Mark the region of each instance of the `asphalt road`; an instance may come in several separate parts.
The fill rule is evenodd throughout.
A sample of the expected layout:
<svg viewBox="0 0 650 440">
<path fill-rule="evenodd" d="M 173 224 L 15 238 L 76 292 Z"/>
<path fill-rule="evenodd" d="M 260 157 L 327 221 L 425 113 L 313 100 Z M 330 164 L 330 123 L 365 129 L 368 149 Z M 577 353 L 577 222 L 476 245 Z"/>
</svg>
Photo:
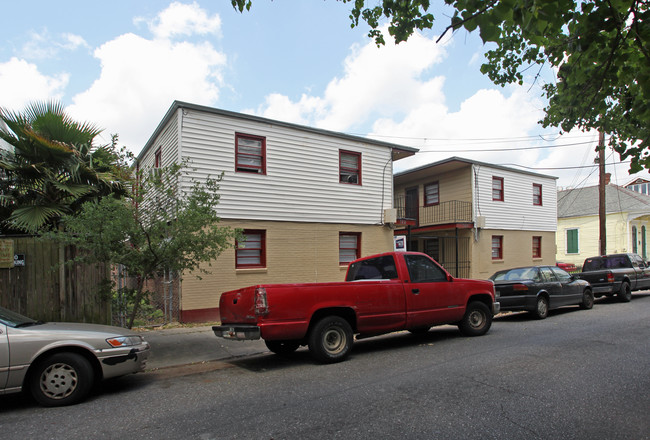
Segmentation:
<svg viewBox="0 0 650 440">
<path fill-rule="evenodd" d="M 288 359 L 268 354 L 131 376 L 107 382 L 86 402 L 72 407 L 45 409 L 14 396 L 0 396 L 0 434 L 3 439 L 332 439 L 650 439 L 650 294 L 635 294 L 630 304 L 599 300 L 592 311 L 568 308 L 552 312 L 545 321 L 531 320 L 526 313 L 498 318 L 487 336 L 464 339 L 454 326 L 434 328 L 424 337 L 401 333 L 356 342 L 350 359 L 340 364 L 320 365 L 313 362 L 304 348 Z"/>
</svg>

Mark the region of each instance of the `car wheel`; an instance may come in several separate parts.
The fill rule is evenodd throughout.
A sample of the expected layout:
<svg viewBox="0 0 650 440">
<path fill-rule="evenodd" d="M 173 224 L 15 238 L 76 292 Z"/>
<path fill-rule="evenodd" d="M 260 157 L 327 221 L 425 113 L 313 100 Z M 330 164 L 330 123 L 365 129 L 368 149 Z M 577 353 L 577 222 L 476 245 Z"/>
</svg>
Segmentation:
<svg viewBox="0 0 650 440">
<path fill-rule="evenodd" d="M 32 396 L 41 405 L 49 407 L 69 405 L 77 403 L 85 398 L 92 388 L 94 377 L 92 366 L 87 359 L 77 353 L 56 353 L 39 362 L 30 378 L 29 388 Z"/>
<path fill-rule="evenodd" d="M 482 301 L 473 301 L 468 304 L 465 314 L 458 325 L 459 329 L 464 336 L 480 336 L 485 334 L 491 326 L 493 316 L 489 308 Z"/>
<path fill-rule="evenodd" d="M 589 289 L 586 289 L 583 294 L 582 302 L 580 303 L 580 307 L 583 309 L 587 310 L 588 309 L 592 309 L 594 304 L 594 296 L 593 292 Z"/>
<path fill-rule="evenodd" d="M 312 355 L 316 360 L 325 363 L 333 363 L 343 361 L 348 355 L 351 349 L 353 341 L 353 333 L 350 324 L 344 319 L 338 316 L 329 316 L 317 322 L 312 329 L 309 335 L 309 348 Z"/>
<path fill-rule="evenodd" d="M 290 340 L 283 340 L 281 341 L 265 341 L 267 348 L 272 352 L 276 354 L 285 356 L 290 354 L 296 351 L 300 346 L 300 341 Z"/>
<path fill-rule="evenodd" d="M 548 316 L 549 306 L 548 299 L 544 296 L 539 296 L 537 299 L 536 306 L 535 310 L 531 313 L 538 319 L 544 319 Z"/>
<path fill-rule="evenodd" d="M 630 302 L 632 297 L 631 288 L 629 283 L 625 282 L 623 282 L 619 291 L 618 296 L 619 301 L 624 302 Z"/>
</svg>

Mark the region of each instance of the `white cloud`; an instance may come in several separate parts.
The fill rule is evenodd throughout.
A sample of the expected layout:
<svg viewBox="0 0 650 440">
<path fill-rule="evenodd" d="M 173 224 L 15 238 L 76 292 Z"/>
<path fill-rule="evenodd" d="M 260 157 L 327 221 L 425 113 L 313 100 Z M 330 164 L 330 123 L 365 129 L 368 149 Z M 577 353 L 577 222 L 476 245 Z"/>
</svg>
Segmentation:
<svg viewBox="0 0 650 440">
<path fill-rule="evenodd" d="M 70 33 L 64 33 L 53 37 L 46 28 L 39 32 L 31 32 L 30 37 L 23 45 L 21 55 L 28 59 L 35 59 L 40 60 L 54 58 L 59 54 L 61 50 L 69 51 L 73 51 L 81 47 L 85 48 L 89 47 L 85 40 L 81 36 Z"/>
<path fill-rule="evenodd" d="M 221 20 L 218 14 L 210 16 L 195 2 L 188 4 L 184 4 L 177 2 L 173 2 L 153 20 L 136 19 L 136 21 L 146 21 L 151 31 L 156 38 L 168 39 L 177 36 L 188 36 L 196 34 L 202 35 L 209 34 L 219 34 L 221 29 Z"/>
<path fill-rule="evenodd" d="M 11 58 L 7 63 L 0 63 L 0 106 L 13 111 L 20 111 L 28 104 L 33 101 L 42 101 L 52 99 L 60 99 L 69 80 L 69 75 L 64 73 L 53 76 L 48 76 L 41 73 L 36 65 L 17 58 Z"/>
</svg>

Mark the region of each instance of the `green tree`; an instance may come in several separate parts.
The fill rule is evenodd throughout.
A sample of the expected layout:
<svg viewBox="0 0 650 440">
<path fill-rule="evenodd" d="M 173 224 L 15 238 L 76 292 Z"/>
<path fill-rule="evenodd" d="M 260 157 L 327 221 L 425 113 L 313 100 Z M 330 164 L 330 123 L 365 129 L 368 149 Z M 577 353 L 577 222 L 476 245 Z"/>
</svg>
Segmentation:
<svg viewBox="0 0 650 440">
<path fill-rule="evenodd" d="M 17 113 L 0 108 L 0 118 L 7 127 L 0 130 L 0 137 L 11 145 L 12 149 L 0 153 L 0 218 L 5 228 L 31 233 L 56 227 L 62 215 L 76 212 L 84 202 L 111 194 L 117 195 L 125 193 L 125 186 L 117 171 L 120 166 L 120 153 L 116 148 L 117 137 L 113 137 L 114 143 L 108 146 L 94 147 L 93 142 L 102 131 L 92 124 L 76 122 L 67 114 L 62 104 L 50 101 L 33 103 L 27 106 L 24 111 Z"/>
<path fill-rule="evenodd" d="M 105 197 L 97 201 L 85 202 L 77 214 L 63 216 L 64 230 L 51 232 L 46 237 L 77 247 L 83 256 L 76 260 L 90 263 L 101 262 L 113 265 L 123 265 L 129 274 L 137 280 L 133 305 L 128 324 L 131 328 L 145 293 L 146 282 L 165 271 L 186 272 L 209 273 L 204 264 L 213 261 L 224 250 L 233 246 L 238 232 L 230 228 L 219 226 L 219 218 L 215 209 L 219 201 L 218 189 L 221 178 L 207 178 L 203 181 L 193 181 L 188 177 L 189 171 L 186 165 L 172 165 L 146 173 L 140 172 L 137 177 L 138 186 L 131 196 L 122 198 Z M 191 182 L 191 186 L 185 187 L 180 182 Z"/>
<path fill-rule="evenodd" d="M 625 159 L 631 159 L 630 173 L 650 168 L 650 1 L 639 0 L 443 0 L 455 11 L 443 34 L 463 28 L 470 32 L 478 29 L 482 40 L 496 44 L 496 49 L 487 51 L 487 62 L 480 68 L 495 84 L 522 83 L 524 71 L 532 66 L 549 66 L 557 72 L 557 83 L 544 85 L 544 94 L 548 101 L 542 125 L 546 127 L 561 127 L 565 132 L 574 129 L 597 130 L 610 135 L 608 143 Z M 369 34 L 379 44 L 385 43 L 380 28 L 387 21 L 389 34 L 398 43 L 406 40 L 417 30 L 431 29 L 435 21 L 430 0 L 380 0 L 367 7 L 365 0 L 337 0 L 353 4 L 350 16 L 352 27 L 358 26 L 361 20 L 371 27 Z M 251 8 L 252 0 L 231 0 L 233 6 L 240 11 Z"/>
</svg>

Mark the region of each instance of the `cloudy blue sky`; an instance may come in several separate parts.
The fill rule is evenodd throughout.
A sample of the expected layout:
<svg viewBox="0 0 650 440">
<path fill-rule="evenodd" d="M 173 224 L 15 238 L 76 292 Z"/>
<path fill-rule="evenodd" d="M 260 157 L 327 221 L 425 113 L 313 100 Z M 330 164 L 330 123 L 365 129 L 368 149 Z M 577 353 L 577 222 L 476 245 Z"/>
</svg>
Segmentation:
<svg viewBox="0 0 650 440">
<path fill-rule="evenodd" d="M 590 167 L 595 157 L 596 133 L 573 132 L 559 136 L 557 129 L 543 129 L 538 123 L 545 104 L 541 96 L 542 81 L 553 81 L 553 71 L 541 71 L 543 80 L 505 88 L 495 86 L 479 72 L 485 48 L 476 34 L 463 32 L 445 36 L 439 44 L 435 41 L 443 30 L 449 11 L 435 10 L 438 23 L 432 31 L 415 35 L 406 43 L 378 48 L 367 36 L 367 26 L 350 29 L 349 6 L 335 0 L 255 0 L 251 11 L 241 14 L 232 8 L 229 0 L 159 1 L 23 0 L 19 2 L 3 1 L 0 17 L 0 107 L 18 111 L 31 101 L 55 98 L 63 102 L 74 117 L 104 127 L 103 141 L 108 143 L 111 133 L 119 133 L 120 141 L 137 155 L 173 101 L 180 100 L 363 136 L 367 136 L 422 149 L 417 156 L 395 163 L 396 172 L 455 155 L 497 164 L 515 166 L 558 177 L 558 186 L 571 187 L 597 183 L 597 171 Z M 608 151 L 608 170 L 616 183 L 625 184 L 632 179 L 616 154 Z"/>
</svg>

